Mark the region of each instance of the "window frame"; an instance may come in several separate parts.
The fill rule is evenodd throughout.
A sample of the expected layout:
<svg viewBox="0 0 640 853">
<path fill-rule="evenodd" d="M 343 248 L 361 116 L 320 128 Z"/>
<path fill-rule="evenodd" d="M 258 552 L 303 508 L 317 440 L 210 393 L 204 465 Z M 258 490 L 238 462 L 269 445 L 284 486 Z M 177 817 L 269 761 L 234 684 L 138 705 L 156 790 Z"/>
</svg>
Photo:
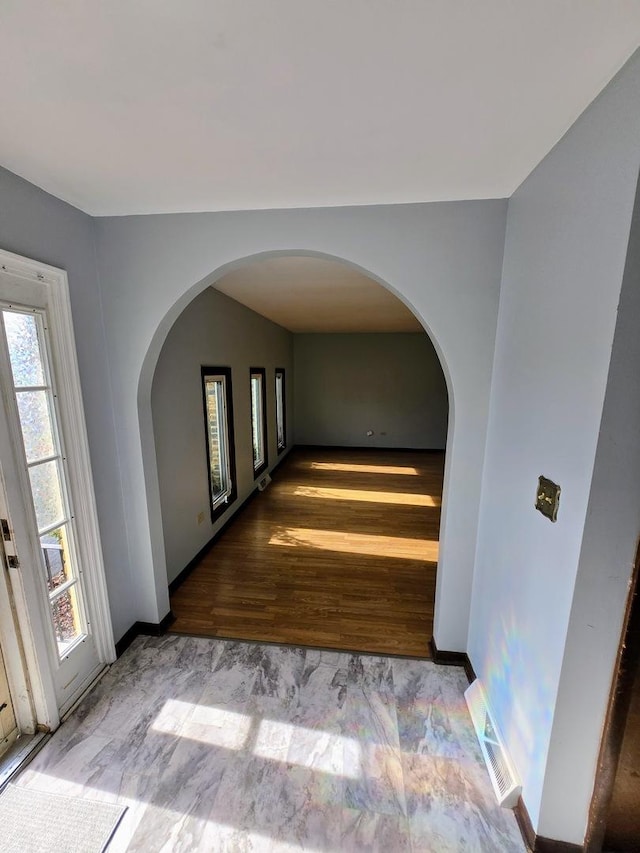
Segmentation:
<svg viewBox="0 0 640 853">
<path fill-rule="evenodd" d="M 231 367 L 219 366 L 201 366 L 201 373 L 207 466 L 209 499 L 211 519 L 212 524 L 234 503 L 237 497 L 236 463 L 235 458 L 235 438 L 233 405 L 232 372 Z M 214 499 L 211 460 L 210 430 L 207 400 L 207 380 L 223 379 L 224 427 L 224 435 L 226 443 L 225 465 L 226 473 L 229 483 L 226 491 Z"/>
<path fill-rule="evenodd" d="M 286 373 L 285 368 L 280 367 L 276 367 L 274 381 L 275 407 L 276 433 L 276 443 L 278 455 L 285 451 L 287 445 L 286 418 Z M 281 408 L 282 412 L 282 443 L 279 439 L 279 420 L 278 413 L 279 409 L 278 402 L 278 379 L 280 376 L 282 380 L 282 404 Z"/>
<path fill-rule="evenodd" d="M 250 408 L 252 461 L 255 480 L 268 468 L 268 439 L 267 416 L 266 385 L 266 369 L 263 367 L 250 367 L 249 371 L 250 381 L 249 387 L 250 397 Z M 261 398 L 260 402 L 261 406 L 260 418 L 258 425 L 262 433 L 262 439 L 263 459 L 256 465 L 253 455 L 254 437 L 253 396 L 253 380 L 258 377 L 260 380 Z"/>
</svg>

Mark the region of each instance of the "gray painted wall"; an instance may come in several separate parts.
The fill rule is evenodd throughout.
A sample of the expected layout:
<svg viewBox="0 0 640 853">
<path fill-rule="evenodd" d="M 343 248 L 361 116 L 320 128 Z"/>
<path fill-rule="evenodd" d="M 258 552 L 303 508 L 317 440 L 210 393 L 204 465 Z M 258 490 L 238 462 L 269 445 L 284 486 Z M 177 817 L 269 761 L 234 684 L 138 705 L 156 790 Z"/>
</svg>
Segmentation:
<svg viewBox="0 0 640 853">
<path fill-rule="evenodd" d="M 168 334 L 158 360 L 152 387 L 152 406 L 168 580 L 172 581 L 256 487 L 253 468 L 249 382 L 249 367 L 266 367 L 266 390 L 268 433 L 268 462 L 270 471 L 284 455 L 277 455 L 275 424 L 275 367 L 285 367 L 288 443 L 290 448 L 293 431 L 293 381 L 292 334 L 212 288 L 206 288 L 182 313 Z M 232 379 L 238 497 L 234 504 L 212 525 L 210 516 L 202 389 L 200 368 L 204 365 L 232 367 Z M 204 512 L 205 522 L 198 524 L 197 516 Z"/>
<path fill-rule="evenodd" d="M 599 739 L 605 716 L 612 679 L 612 669 L 621 636 L 623 618 L 640 529 L 640 193 L 638 191 L 617 319 L 606 393 L 569 625 L 555 710 L 541 811 L 540 823 L 549 837 L 560 837 L 569 814 L 577 826 L 586 823 L 598 753 Z"/>
<path fill-rule="evenodd" d="M 570 618 L 592 480 L 640 160 L 640 56 L 636 55 L 509 200 L 509 207 L 469 637 L 469 651 L 474 668 L 487 687 L 489 699 L 523 782 L 523 797 L 539 834 L 581 844 L 589 801 L 581 775 L 586 774 L 586 789 L 593 782 L 593 759 L 603 707 L 602 686 L 612 671 L 611 645 L 588 659 L 598 673 L 572 722 L 581 749 L 566 756 L 562 775 L 551 784 L 552 769 L 547 760 L 566 650 L 572 642 Z M 600 636 L 606 621 L 614 633 L 620 624 L 620 592 L 600 598 L 600 584 L 594 584 L 587 598 L 599 612 L 594 624 L 582 609 L 580 632 Z M 563 487 L 558 520 L 554 525 L 533 509 L 538 475 L 548 476 Z M 549 784 L 556 796 L 555 808 L 542 810 L 543 791 Z M 613 570 L 629 576 L 630 564 L 623 561 Z M 621 553 L 629 553 L 629 527 Z"/>
<path fill-rule="evenodd" d="M 139 595 L 135 574 L 131 572 L 115 431 L 113 405 L 95 253 L 94 222 L 90 217 L 0 167 L 0 248 L 64 269 L 68 274 L 72 312 L 103 550 L 106 576 L 115 637 L 121 636 L 138 617 L 137 602 Z"/>
<path fill-rule="evenodd" d="M 329 445 L 440 449 L 445 448 L 447 429 L 447 393 L 445 379 L 436 353 L 428 336 L 422 333 L 411 334 L 294 334 L 295 374 L 295 443 Z M 365 435 L 370 428 L 374 436 Z"/>
</svg>

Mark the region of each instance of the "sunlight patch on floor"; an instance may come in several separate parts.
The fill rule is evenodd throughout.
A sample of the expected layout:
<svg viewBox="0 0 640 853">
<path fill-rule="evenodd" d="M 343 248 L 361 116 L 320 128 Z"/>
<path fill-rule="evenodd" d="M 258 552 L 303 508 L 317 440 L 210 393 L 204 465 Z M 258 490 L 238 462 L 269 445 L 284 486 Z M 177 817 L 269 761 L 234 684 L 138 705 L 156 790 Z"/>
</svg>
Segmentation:
<svg viewBox="0 0 640 853">
<path fill-rule="evenodd" d="M 312 528 L 282 528 L 272 535 L 269 541 L 270 545 L 290 547 L 307 547 L 343 553 L 380 556 L 431 561 L 438 561 L 438 540 L 427 540 L 379 535 L 361 534 L 330 530 L 320 530 Z"/>
<path fill-rule="evenodd" d="M 423 507 L 440 507 L 440 499 L 430 495 L 405 493 L 386 492 L 367 490 L 331 488 L 307 486 L 298 486 L 293 489 L 293 495 L 297 497 L 308 497 L 348 501 L 354 501 Z"/>
<path fill-rule="evenodd" d="M 320 772 L 353 779 L 361 779 L 361 752 L 359 743 L 353 739 L 321 730 L 314 730 L 278 721 L 263 719 L 259 727 L 253 752 L 258 756 L 271 760 L 285 761 L 290 764 L 295 764 Z"/>
<path fill-rule="evenodd" d="M 417 476 L 419 473 L 415 467 L 407 466 L 375 465 L 352 463 L 311 462 L 310 467 L 315 470 L 325 470 L 342 472 L 392 474 Z"/>
<path fill-rule="evenodd" d="M 167 699 L 150 728 L 156 732 L 197 741 L 208 745 L 236 751 L 249 748 L 257 757 L 295 764 L 324 773 L 356 779 L 361 778 L 361 763 L 360 746 L 355 740 L 325 731 L 267 719 L 255 720 L 253 716 L 215 707 L 171 699 Z M 253 742 L 252 727 L 256 723 L 258 727 Z"/>
<path fill-rule="evenodd" d="M 252 718 L 244 714 L 209 706 L 205 706 L 173 699 L 168 699 L 150 728 L 160 733 L 184 737 L 210 745 L 233 750 L 240 750 L 245 746 L 251 728 Z"/>
</svg>

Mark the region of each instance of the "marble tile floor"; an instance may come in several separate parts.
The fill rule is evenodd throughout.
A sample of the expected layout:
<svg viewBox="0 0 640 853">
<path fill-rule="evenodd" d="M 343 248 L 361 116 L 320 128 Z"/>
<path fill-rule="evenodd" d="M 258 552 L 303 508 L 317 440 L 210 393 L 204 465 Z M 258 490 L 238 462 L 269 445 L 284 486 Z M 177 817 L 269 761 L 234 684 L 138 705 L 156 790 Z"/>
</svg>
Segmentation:
<svg viewBox="0 0 640 853">
<path fill-rule="evenodd" d="M 432 851 L 436 853 L 526 851 L 512 812 L 497 806 L 462 695 L 467 681 L 461 668 L 436 666 L 431 662 L 168 635 L 161 638 L 138 638 L 19 777 L 16 785 L 120 803 L 129 806 L 107 852 L 180 853 L 194 851 L 245 853 L 312 851 Z"/>
</svg>

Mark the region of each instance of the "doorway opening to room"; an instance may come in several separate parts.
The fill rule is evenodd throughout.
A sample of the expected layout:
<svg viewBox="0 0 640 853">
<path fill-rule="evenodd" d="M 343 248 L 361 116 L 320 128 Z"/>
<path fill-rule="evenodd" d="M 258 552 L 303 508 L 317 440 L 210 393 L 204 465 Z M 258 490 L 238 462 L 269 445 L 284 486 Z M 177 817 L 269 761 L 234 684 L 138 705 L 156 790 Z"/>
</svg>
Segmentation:
<svg viewBox="0 0 640 853">
<path fill-rule="evenodd" d="M 174 632 L 428 658 L 433 625 L 449 394 L 435 347 L 413 313 L 380 283 L 340 262 L 312 257 L 278 257 L 248 263 L 217 280 L 187 306 L 169 331 L 156 365 L 151 398 L 164 535 Z"/>
<path fill-rule="evenodd" d="M 609 706 L 604 728 L 590 814 L 587 850 L 634 851 L 640 849 L 640 817 L 637 806 L 640 797 L 640 545 L 637 550 L 633 575 L 630 584 L 626 611 L 609 700 Z"/>
</svg>

